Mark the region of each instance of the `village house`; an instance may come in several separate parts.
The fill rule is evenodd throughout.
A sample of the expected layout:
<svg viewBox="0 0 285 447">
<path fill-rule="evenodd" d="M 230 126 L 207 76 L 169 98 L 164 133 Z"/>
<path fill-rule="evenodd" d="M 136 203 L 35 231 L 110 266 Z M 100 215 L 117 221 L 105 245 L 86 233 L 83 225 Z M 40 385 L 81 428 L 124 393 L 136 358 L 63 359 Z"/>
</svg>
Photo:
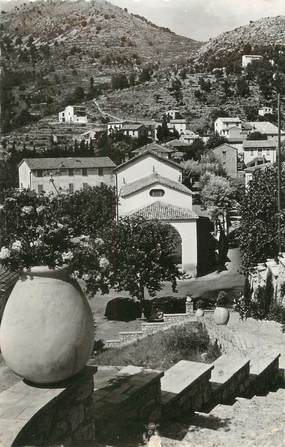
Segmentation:
<svg viewBox="0 0 285 447">
<path fill-rule="evenodd" d="M 181 119 L 182 118 L 179 110 L 175 109 L 173 110 L 168 110 L 165 115 L 171 120 Z"/>
<path fill-rule="evenodd" d="M 265 106 L 263 107 L 258 110 L 258 114 L 259 116 L 263 116 L 268 114 L 272 115 L 273 113 L 273 108 L 268 106 Z"/>
<path fill-rule="evenodd" d="M 121 130 L 124 124 L 127 124 L 127 121 L 114 121 L 112 122 L 108 122 L 107 127 L 107 134 L 110 135 L 113 133 L 118 131 Z"/>
<path fill-rule="evenodd" d="M 179 134 L 180 135 L 185 133 L 187 129 L 187 120 L 185 119 L 172 119 L 174 120 L 170 120 L 169 126 L 170 130 L 171 128 L 176 130 Z"/>
<path fill-rule="evenodd" d="M 109 157 L 61 157 L 59 158 L 33 158 L 23 159 L 19 165 L 18 169 L 19 179 L 19 184 L 20 188 L 34 190 L 38 193 L 47 192 L 60 192 L 60 191 L 72 193 L 88 186 L 96 186 L 103 183 L 110 186 L 114 186 L 114 179 L 113 170 L 115 165 Z"/>
<path fill-rule="evenodd" d="M 163 158 L 170 159 L 172 154 L 176 151 L 172 148 L 167 146 L 168 145 L 163 146 L 155 143 L 150 143 L 142 147 L 136 149 L 132 151 L 133 156 L 139 155 L 149 150 L 161 157 Z"/>
<path fill-rule="evenodd" d="M 242 68 L 245 68 L 250 64 L 257 61 L 261 61 L 263 58 L 263 56 L 261 55 L 254 55 L 250 54 L 252 55 L 243 55 L 242 58 Z"/>
<path fill-rule="evenodd" d="M 156 219 L 172 226 L 173 232 L 173 237 L 177 244 L 176 254 L 177 264 L 181 265 L 182 269 L 196 276 L 197 270 L 197 216 L 193 210 L 192 205 L 192 193 L 187 187 L 182 184 L 182 167 L 173 161 L 161 156 L 149 149 L 147 149 L 138 155 L 125 162 L 114 170 L 116 177 L 116 184 L 119 198 L 118 211 L 118 217 L 129 216 L 142 216 L 148 219 Z"/>
<path fill-rule="evenodd" d="M 234 126 L 241 128 L 242 122 L 239 117 L 221 117 L 217 118 L 214 124 L 214 131 L 218 133 L 221 136 L 227 137 L 229 133 L 229 129 L 233 127 Z"/>
<path fill-rule="evenodd" d="M 188 145 L 192 144 L 195 140 L 195 139 L 200 138 L 199 134 L 197 134 L 194 132 L 188 129 L 186 129 L 180 136 L 180 140 L 183 142 L 187 143 Z"/>
<path fill-rule="evenodd" d="M 242 127 L 234 126 L 229 129 L 227 137 L 226 137 L 229 144 L 237 149 L 239 153 L 243 153 L 243 142 L 247 137 L 251 131 L 252 127 L 244 124 L 245 123 L 242 123 Z"/>
<path fill-rule="evenodd" d="M 248 125 L 251 126 L 251 133 L 255 132 L 259 132 L 267 136 L 268 139 L 273 138 L 278 136 L 278 127 L 272 123 L 267 121 L 257 121 L 253 122 L 247 122 Z M 285 133 L 282 129 L 281 132 L 281 139 L 284 140 L 285 138 Z"/>
<path fill-rule="evenodd" d="M 144 138 L 148 136 L 148 130 L 143 124 L 137 123 L 125 123 L 127 124 L 123 124 L 120 130 L 125 136 L 139 139 L 142 138 Z"/>
<path fill-rule="evenodd" d="M 276 162 L 276 153 L 277 143 L 276 139 L 272 139 L 268 140 L 245 140 L 243 144 L 244 158 L 244 162 L 246 165 L 254 159 L 258 157 L 259 158 L 263 158 L 268 161 L 272 163 Z"/>
<path fill-rule="evenodd" d="M 88 121 L 88 119 L 85 107 L 81 106 L 67 106 L 63 111 L 58 113 L 58 119 L 60 123 L 69 123 L 86 124 Z"/>
<path fill-rule="evenodd" d="M 233 178 L 237 177 L 237 171 L 238 165 L 237 167 L 238 159 L 238 150 L 234 147 L 226 143 L 225 143 L 213 149 L 213 152 L 215 155 L 220 161 L 228 176 Z"/>
<path fill-rule="evenodd" d="M 104 134 L 107 133 L 107 125 L 105 124 L 99 124 L 97 125 L 93 125 L 95 126 L 91 129 L 79 134 L 74 136 L 72 140 L 79 142 L 79 143 L 84 140 L 84 141 L 90 145 L 92 141 L 96 140 L 99 136 Z"/>
</svg>

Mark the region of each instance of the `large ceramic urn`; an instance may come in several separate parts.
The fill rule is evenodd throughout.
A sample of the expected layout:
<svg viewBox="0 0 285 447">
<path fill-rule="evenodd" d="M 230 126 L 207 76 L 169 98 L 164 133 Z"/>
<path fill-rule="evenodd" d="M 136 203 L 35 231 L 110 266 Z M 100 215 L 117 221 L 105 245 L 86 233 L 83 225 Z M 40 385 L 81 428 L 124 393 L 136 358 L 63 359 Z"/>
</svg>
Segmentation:
<svg viewBox="0 0 285 447">
<path fill-rule="evenodd" d="M 32 382 L 40 384 L 49 383 L 55 383 L 66 379 L 78 373 L 86 364 L 91 354 L 94 341 L 94 329 L 92 313 L 86 298 L 76 281 L 71 278 L 65 270 L 54 270 L 41 266 L 32 268 L 29 272 L 22 274 L 13 289 L 6 305 L 1 323 L 0 334 L 0 346 L 5 362 L 15 373 Z"/>
<path fill-rule="evenodd" d="M 226 307 L 218 306 L 217 306 L 214 312 L 214 320 L 217 325 L 227 325 L 228 322 L 230 317 L 230 313 L 228 309 Z"/>
</svg>

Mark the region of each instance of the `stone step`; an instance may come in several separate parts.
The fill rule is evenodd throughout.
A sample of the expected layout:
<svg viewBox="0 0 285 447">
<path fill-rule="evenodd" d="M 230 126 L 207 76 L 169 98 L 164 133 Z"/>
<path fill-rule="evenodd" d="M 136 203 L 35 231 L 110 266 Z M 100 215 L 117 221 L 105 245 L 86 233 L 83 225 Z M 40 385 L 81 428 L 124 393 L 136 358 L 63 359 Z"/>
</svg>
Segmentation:
<svg viewBox="0 0 285 447">
<path fill-rule="evenodd" d="M 161 395 L 162 411 L 165 417 L 174 417 L 185 411 L 191 411 L 200 410 L 210 398 L 211 394 L 210 378 L 213 367 L 212 365 L 190 361 L 182 360 L 166 371 L 161 381 Z"/>
<path fill-rule="evenodd" d="M 281 354 L 278 352 L 269 352 L 262 354 L 259 352 L 255 354 L 252 352 L 250 363 L 250 374 L 248 386 L 246 390 L 248 392 L 252 395 L 255 394 L 257 395 L 266 393 L 274 387 L 278 385 L 280 378 L 279 365 L 279 361 Z"/>
<path fill-rule="evenodd" d="M 210 382 L 211 383 L 212 395 L 211 401 L 214 403 L 220 403 L 225 402 L 235 397 L 241 390 L 245 382 L 249 379 L 250 359 L 244 358 L 237 354 L 232 355 L 223 355 L 212 363 L 213 369 Z"/>
</svg>

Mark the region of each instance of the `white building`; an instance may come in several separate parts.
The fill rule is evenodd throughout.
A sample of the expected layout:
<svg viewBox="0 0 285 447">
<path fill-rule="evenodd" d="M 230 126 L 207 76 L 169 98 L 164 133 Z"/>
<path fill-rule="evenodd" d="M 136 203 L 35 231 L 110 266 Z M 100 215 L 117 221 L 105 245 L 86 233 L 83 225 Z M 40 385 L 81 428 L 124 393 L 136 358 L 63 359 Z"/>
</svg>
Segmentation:
<svg viewBox="0 0 285 447">
<path fill-rule="evenodd" d="M 185 133 L 187 129 L 187 123 L 186 119 L 172 119 L 174 120 L 170 120 L 169 126 L 170 130 L 172 128 L 176 130 L 179 134 L 180 135 L 183 133 Z"/>
<path fill-rule="evenodd" d="M 129 137 L 138 139 L 140 138 L 147 137 L 148 135 L 148 130 L 143 124 L 137 123 L 125 123 L 127 124 L 123 124 L 120 130 L 124 135 Z"/>
<path fill-rule="evenodd" d="M 263 56 L 261 55 L 243 55 L 242 58 L 242 68 L 246 68 L 247 66 L 253 62 L 259 61 L 263 59 Z"/>
<path fill-rule="evenodd" d="M 114 122 L 109 122 L 107 125 L 107 134 L 110 135 L 113 133 L 117 132 L 121 130 L 124 124 L 127 124 L 127 121 L 112 121 Z"/>
<path fill-rule="evenodd" d="M 170 224 L 173 229 L 178 250 L 178 252 L 180 247 L 180 256 L 178 264 L 181 264 L 184 271 L 196 274 L 197 268 L 197 217 L 192 208 L 192 192 L 182 184 L 182 167 L 171 160 L 161 157 L 149 149 L 122 164 L 114 170 L 116 177 L 116 183 L 119 197 L 118 214 L 119 217 L 139 215 L 149 219 L 156 219 L 167 224 Z"/>
<path fill-rule="evenodd" d="M 258 110 L 258 114 L 259 116 L 263 116 L 269 114 L 273 115 L 273 108 L 268 106 L 265 106 L 263 107 Z"/>
<path fill-rule="evenodd" d="M 35 158 L 23 159 L 19 165 L 18 169 L 19 179 L 19 184 L 20 188 L 34 190 L 38 193 L 47 192 L 60 192 L 60 191 L 73 193 L 74 191 L 79 190 L 88 186 L 96 186 L 104 183 L 110 186 L 114 186 L 114 177 L 113 172 L 115 165 L 109 157 L 62 157 L 60 158 Z"/>
<path fill-rule="evenodd" d="M 173 110 L 169 110 L 166 112 L 166 116 L 170 118 L 170 120 L 174 120 L 179 119 L 181 118 L 181 114 L 180 114 L 179 110 L 175 109 Z"/>
<path fill-rule="evenodd" d="M 189 145 L 193 143 L 195 139 L 200 138 L 199 134 L 194 134 L 196 133 L 192 131 L 188 129 L 180 135 L 180 140 L 185 143 L 189 144 Z"/>
<path fill-rule="evenodd" d="M 218 133 L 221 136 L 227 137 L 229 133 L 230 128 L 235 127 L 233 126 L 241 128 L 242 124 L 242 121 L 237 117 L 220 117 L 218 118 L 217 118 L 214 124 L 214 131 Z"/>
<path fill-rule="evenodd" d="M 67 106 L 63 111 L 58 113 L 58 119 L 60 123 L 69 123 L 86 124 L 88 121 L 87 115 L 85 107 L 81 106 Z"/>
<path fill-rule="evenodd" d="M 268 162 L 275 163 L 276 159 L 276 153 L 277 143 L 276 139 L 272 139 L 268 140 L 245 140 L 243 143 L 244 158 L 244 162 L 246 165 L 256 158 L 262 158 Z"/>
</svg>

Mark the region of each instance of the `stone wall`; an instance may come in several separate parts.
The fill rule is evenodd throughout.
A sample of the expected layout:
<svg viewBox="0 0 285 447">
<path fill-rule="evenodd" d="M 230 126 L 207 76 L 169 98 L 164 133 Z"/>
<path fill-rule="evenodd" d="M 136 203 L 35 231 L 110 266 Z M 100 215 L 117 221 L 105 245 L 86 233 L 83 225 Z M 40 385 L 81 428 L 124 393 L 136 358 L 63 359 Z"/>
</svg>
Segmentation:
<svg viewBox="0 0 285 447">
<path fill-rule="evenodd" d="M 67 384 L 63 391 L 30 419 L 15 440 L 13 446 L 22 446 L 24 445 L 35 446 L 64 445 L 66 447 L 85 442 L 95 440 L 95 426 L 93 396 L 94 388 L 93 375 L 96 369 L 88 367 L 83 373 L 76 376 Z"/>
</svg>

